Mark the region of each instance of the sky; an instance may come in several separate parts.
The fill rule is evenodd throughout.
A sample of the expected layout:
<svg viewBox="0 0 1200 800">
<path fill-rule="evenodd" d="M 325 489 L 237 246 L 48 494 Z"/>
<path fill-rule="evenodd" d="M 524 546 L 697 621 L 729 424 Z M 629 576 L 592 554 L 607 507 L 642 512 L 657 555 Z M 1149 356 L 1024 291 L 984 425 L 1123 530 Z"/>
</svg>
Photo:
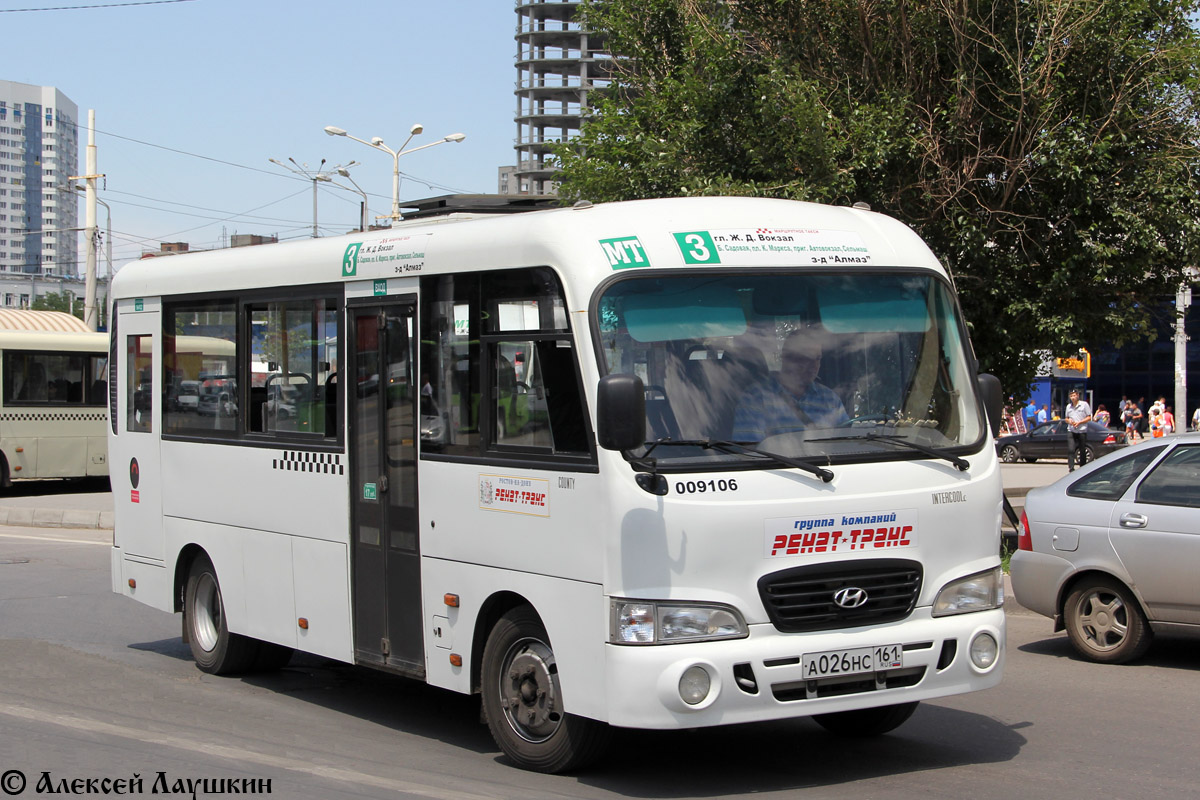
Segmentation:
<svg viewBox="0 0 1200 800">
<path fill-rule="evenodd" d="M 325 0 L 91 0 L 7 0 L 0 2 L 0 79 L 57 88 L 79 107 L 79 174 L 84 173 L 88 110 L 95 110 L 100 198 L 110 205 L 114 266 L 159 248 L 159 242 L 188 242 L 193 249 L 215 248 L 234 234 L 277 235 L 281 241 L 312 236 L 314 184 L 271 163 L 269 159 L 329 169 L 355 161 L 350 177 L 368 194 L 369 217 L 391 213 L 393 159 L 388 154 L 344 137 L 331 137 L 322 130 L 332 124 L 366 141 L 378 136 L 392 149 L 404 143 L 414 122 L 425 128 L 408 147 L 431 143 L 455 132 L 467 137 L 401 157 L 401 201 L 461 192 L 496 193 L 498 167 L 515 163 L 515 0 Z M 357 228 L 361 195 L 318 183 L 318 222 L 321 235 L 341 234 Z M 108 219 L 102 206 L 97 219 L 102 232 Z"/>
</svg>

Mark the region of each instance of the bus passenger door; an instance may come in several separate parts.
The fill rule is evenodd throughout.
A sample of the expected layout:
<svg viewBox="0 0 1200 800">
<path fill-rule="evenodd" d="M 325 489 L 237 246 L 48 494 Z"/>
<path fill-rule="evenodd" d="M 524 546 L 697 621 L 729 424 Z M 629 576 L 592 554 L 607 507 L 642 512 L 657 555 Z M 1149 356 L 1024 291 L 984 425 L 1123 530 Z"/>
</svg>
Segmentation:
<svg viewBox="0 0 1200 800">
<path fill-rule="evenodd" d="M 407 674 L 424 676 L 416 479 L 419 387 L 414 373 L 415 331 L 415 298 L 407 297 L 395 302 L 350 307 L 352 340 L 349 371 L 344 373 L 349 406 L 353 555 L 353 588 L 355 651 L 358 662 L 387 665 Z"/>
<path fill-rule="evenodd" d="M 162 520 L 163 482 L 160 458 L 161 410 L 160 405 L 162 364 L 160 303 L 156 297 L 133 301 L 119 300 L 116 327 L 116 369 L 110 372 L 110 378 L 120 382 L 120 387 L 109 387 L 120 401 L 109 412 L 116 417 L 109 422 L 116 434 L 109 439 L 110 482 L 117 514 L 113 543 L 127 556 L 160 561 L 166 557 Z"/>
</svg>

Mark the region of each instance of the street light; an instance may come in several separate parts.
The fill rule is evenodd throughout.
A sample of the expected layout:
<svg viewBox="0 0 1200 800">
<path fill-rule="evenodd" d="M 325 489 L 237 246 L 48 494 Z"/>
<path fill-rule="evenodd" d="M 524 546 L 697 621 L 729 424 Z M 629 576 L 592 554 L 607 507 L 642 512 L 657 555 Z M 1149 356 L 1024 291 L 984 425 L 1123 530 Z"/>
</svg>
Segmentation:
<svg viewBox="0 0 1200 800">
<path fill-rule="evenodd" d="M 270 158 L 269 161 L 313 182 L 313 215 L 312 238 L 318 238 L 317 195 L 317 182 L 333 182 L 330 176 L 334 171 L 344 167 L 340 165 L 329 170 L 323 170 L 326 160 L 322 159 L 316 170 L 310 169 L 307 164 L 302 165 L 289 156 L 288 160 L 293 166 L 284 163 L 274 158 Z M 358 162 L 352 162 L 345 167 L 352 166 Z"/>
<path fill-rule="evenodd" d="M 374 137 L 369 141 L 358 138 L 349 134 L 343 129 L 333 126 L 325 126 L 324 131 L 331 136 L 342 136 L 364 144 L 390 154 L 393 158 L 393 197 L 391 218 L 393 226 L 400 221 L 399 187 L 400 183 L 398 163 L 399 158 L 404 155 L 448 142 L 462 142 L 465 138 L 465 134 L 459 133 L 450 134 L 435 142 L 406 150 L 404 149 L 414 136 L 423 132 L 423 126 L 418 123 L 411 126 L 409 137 L 399 149 L 394 150 L 386 146 L 382 137 Z"/>
<path fill-rule="evenodd" d="M 360 209 L 360 231 L 366 232 L 368 226 L 367 223 L 368 207 L 367 194 L 351 177 L 347 167 L 339 167 L 336 171 L 338 175 L 347 179 L 354 187 L 354 191 L 360 194 L 363 198 Z M 334 181 L 333 185 L 348 189 L 348 187 L 342 187 Z"/>
</svg>

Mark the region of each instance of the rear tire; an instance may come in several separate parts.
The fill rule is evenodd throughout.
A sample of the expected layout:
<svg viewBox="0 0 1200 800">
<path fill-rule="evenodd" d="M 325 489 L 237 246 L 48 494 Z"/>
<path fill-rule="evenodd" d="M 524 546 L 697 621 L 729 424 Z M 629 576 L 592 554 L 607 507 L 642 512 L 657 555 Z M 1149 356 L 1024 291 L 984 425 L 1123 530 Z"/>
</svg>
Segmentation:
<svg viewBox="0 0 1200 800">
<path fill-rule="evenodd" d="M 517 766 L 532 771 L 556 773 L 580 767 L 596 759 L 603 751 L 609 736 L 609 726 L 598 721 L 569 714 L 564 709 L 555 658 L 542 622 L 530 607 L 522 606 L 506 612 L 491 631 L 484 649 L 482 669 L 482 701 L 489 728 L 498 746 Z"/>
<path fill-rule="evenodd" d="M 1077 652 L 1086 659 L 1101 663 L 1120 664 L 1139 658 L 1151 644 L 1152 633 L 1137 600 L 1123 584 L 1111 578 L 1097 576 L 1083 581 L 1073 588 L 1064 605 L 1063 615 L 1068 638 Z"/>
<path fill-rule="evenodd" d="M 902 704 L 818 715 L 812 717 L 816 722 L 827 730 L 840 736 L 854 738 L 866 738 L 886 734 L 898 727 L 910 718 L 918 706 L 918 701 Z"/>
<path fill-rule="evenodd" d="M 229 632 L 227 625 L 220 586 L 212 563 L 206 555 L 199 555 L 192 563 L 186 586 L 184 604 L 184 621 L 192 654 L 199 669 L 210 674 L 223 675 L 245 672 L 253 669 L 260 652 L 260 641 Z"/>
</svg>

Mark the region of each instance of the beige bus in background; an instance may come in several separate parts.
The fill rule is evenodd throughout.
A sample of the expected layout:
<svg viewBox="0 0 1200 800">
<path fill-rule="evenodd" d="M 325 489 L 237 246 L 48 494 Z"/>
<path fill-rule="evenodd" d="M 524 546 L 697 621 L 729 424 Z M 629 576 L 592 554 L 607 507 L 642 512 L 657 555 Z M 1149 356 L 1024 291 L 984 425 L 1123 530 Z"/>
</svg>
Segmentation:
<svg viewBox="0 0 1200 800">
<path fill-rule="evenodd" d="M 82 321 L 66 313 L 46 311 L 0 310 L 0 485 L 9 487 L 14 479 L 100 476 L 108 474 L 106 431 L 108 417 L 105 367 L 108 353 L 108 335 L 88 330 Z"/>
</svg>

